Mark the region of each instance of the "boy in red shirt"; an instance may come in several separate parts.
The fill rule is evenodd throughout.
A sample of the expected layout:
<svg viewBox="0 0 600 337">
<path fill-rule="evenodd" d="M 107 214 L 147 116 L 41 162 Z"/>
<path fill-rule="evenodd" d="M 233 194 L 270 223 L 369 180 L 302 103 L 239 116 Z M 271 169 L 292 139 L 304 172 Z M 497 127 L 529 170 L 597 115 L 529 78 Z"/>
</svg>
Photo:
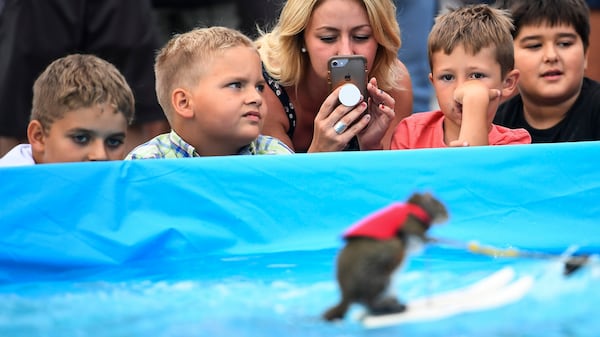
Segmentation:
<svg viewBox="0 0 600 337">
<path fill-rule="evenodd" d="M 492 124 L 496 110 L 502 98 L 510 97 L 516 89 L 519 73 L 514 67 L 513 43 L 511 34 L 512 24 L 510 17 L 506 12 L 486 5 L 472 5 L 453 10 L 439 16 L 429 36 L 428 51 L 431 71 L 429 78 L 435 90 L 440 110 L 413 114 L 402 121 L 395 130 L 390 149 L 407 149 L 440 147 L 521 144 L 531 143 L 531 137 L 525 129 L 510 129 Z"/>
</svg>

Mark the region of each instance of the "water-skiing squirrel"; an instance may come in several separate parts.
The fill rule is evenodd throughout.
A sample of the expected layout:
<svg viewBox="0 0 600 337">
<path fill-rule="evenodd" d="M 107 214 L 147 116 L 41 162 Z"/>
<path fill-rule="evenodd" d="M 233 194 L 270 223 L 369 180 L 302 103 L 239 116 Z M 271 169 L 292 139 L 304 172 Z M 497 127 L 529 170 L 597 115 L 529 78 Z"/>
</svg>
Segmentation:
<svg viewBox="0 0 600 337">
<path fill-rule="evenodd" d="M 446 221 L 448 217 L 447 209 L 442 203 L 429 193 L 414 193 L 406 203 L 395 203 L 363 219 L 343 234 L 346 244 L 339 254 L 337 260 L 337 279 L 342 295 L 341 301 L 323 314 L 323 318 L 329 321 L 337 319 L 342 319 L 352 303 L 359 303 L 365 306 L 371 315 L 378 315 L 401 312 L 407 309 L 395 296 L 386 293 L 391 281 L 392 275 L 405 259 L 411 240 L 417 239 L 423 243 L 427 241 L 426 233 L 432 224 Z"/>
</svg>

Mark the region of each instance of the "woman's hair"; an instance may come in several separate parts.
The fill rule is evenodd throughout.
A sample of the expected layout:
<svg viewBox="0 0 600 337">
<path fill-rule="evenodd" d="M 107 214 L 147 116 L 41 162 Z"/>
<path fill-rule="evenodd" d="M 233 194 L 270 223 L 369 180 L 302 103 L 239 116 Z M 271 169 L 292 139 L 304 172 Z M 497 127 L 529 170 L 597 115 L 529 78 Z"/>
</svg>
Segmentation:
<svg viewBox="0 0 600 337">
<path fill-rule="evenodd" d="M 188 32 L 176 35 L 168 41 L 166 45 L 157 54 L 155 62 L 156 90 L 158 100 L 168 120 L 173 114 L 173 108 L 171 104 L 171 92 L 178 87 L 185 87 L 190 88 L 195 86 L 206 69 L 208 64 L 225 49 L 240 46 L 255 48 L 254 43 L 251 39 L 239 31 L 231 28 L 216 26 L 205 28 L 196 28 Z"/>
<path fill-rule="evenodd" d="M 513 27 L 512 21 L 508 11 L 482 4 L 469 5 L 455 9 L 451 9 L 447 12 L 438 16 L 428 38 L 428 52 L 430 67 L 433 72 L 432 54 L 439 51 L 449 54 L 458 46 L 464 47 L 465 51 L 472 54 L 477 54 L 482 48 L 491 47 L 495 48 L 496 61 L 500 64 L 502 77 L 514 68 L 514 49 L 511 31 Z"/>
<path fill-rule="evenodd" d="M 308 55 L 302 51 L 304 32 L 314 10 L 326 0 L 288 0 L 282 10 L 279 20 L 270 32 L 261 32 L 261 36 L 256 41 L 261 58 L 268 73 L 279 81 L 283 86 L 293 86 L 298 84 L 303 78 L 309 62 Z M 379 87 L 385 90 L 389 90 L 395 86 L 399 78 L 404 75 L 397 61 L 399 49 L 401 45 L 400 31 L 396 16 L 396 8 L 392 0 L 349 0 L 359 2 L 366 10 L 375 40 L 379 43 L 372 69 L 369 69 L 369 77 L 376 77 Z"/>
<path fill-rule="evenodd" d="M 33 91 L 32 109 L 30 119 L 39 121 L 44 129 L 48 130 L 53 122 L 64 117 L 65 113 L 81 108 L 91 107 L 97 104 L 107 103 L 115 108 L 115 113 L 122 113 L 128 122 L 132 122 L 134 114 L 134 96 L 125 78 L 114 65 L 94 55 L 78 54 L 71 54 L 53 61 L 34 82 Z"/>
</svg>

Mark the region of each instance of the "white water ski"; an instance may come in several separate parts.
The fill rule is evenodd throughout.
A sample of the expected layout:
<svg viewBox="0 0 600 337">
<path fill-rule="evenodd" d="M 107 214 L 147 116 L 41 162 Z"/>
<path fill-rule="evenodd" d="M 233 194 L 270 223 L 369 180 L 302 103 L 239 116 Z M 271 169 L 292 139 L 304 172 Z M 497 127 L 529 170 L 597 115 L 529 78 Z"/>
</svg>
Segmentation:
<svg viewBox="0 0 600 337">
<path fill-rule="evenodd" d="M 406 311 L 401 313 L 371 316 L 367 314 L 360 318 L 361 323 L 368 328 L 376 328 L 414 322 L 437 320 L 466 312 L 490 309 L 502 306 L 519 300 L 527 293 L 533 284 L 533 278 L 529 276 L 521 277 L 514 281 L 515 275 L 514 269 L 506 267 L 466 287 L 420 298 L 408 302 Z"/>
</svg>

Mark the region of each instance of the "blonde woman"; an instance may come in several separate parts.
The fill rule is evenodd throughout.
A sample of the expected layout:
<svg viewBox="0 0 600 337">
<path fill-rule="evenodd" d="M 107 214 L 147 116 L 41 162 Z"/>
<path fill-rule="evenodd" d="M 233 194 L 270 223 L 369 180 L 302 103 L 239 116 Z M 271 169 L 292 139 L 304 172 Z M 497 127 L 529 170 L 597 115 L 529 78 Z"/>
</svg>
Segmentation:
<svg viewBox="0 0 600 337">
<path fill-rule="evenodd" d="M 322 152 L 349 149 L 371 150 L 388 149 L 394 128 L 401 120 L 412 113 L 412 93 L 410 77 L 406 68 L 396 56 L 401 45 L 399 25 L 396 20 L 396 9 L 392 0 L 288 0 L 283 8 L 279 20 L 271 31 L 262 33 L 257 42 L 265 70 L 265 76 L 270 88 L 266 88 L 265 95 L 268 111 L 263 132 L 281 140 L 297 152 Z M 338 97 L 339 88 L 329 93 L 327 60 L 334 55 L 361 55 L 367 58 L 368 80 L 367 88 L 369 97 L 355 106 L 349 107 L 339 104 Z"/>
</svg>

